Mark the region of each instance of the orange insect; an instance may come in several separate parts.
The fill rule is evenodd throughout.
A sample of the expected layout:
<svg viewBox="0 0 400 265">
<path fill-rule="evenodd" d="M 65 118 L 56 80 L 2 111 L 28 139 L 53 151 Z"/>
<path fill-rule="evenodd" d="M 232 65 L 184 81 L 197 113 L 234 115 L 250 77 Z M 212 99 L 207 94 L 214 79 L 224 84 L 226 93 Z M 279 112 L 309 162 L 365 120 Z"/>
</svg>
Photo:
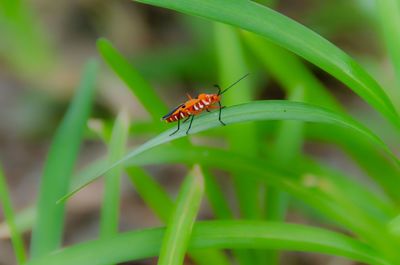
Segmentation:
<svg viewBox="0 0 400 265">
<path fill-rule="evenodd" d="M 249 75 L 248 73 L 222 91 L 218 85 L 214 85 L 218 90 L 218 94 L 205 94 L 203 93 L 198 95 L 197 98 L 193 98 L 189 95 L 187 95 L 189 100 L 173 109 L 169 113 L 162 117 L 162 120 L 164 120 L 168 123 L 174 122 L 178 122 L 177 128 L 170 136 L 174 134 L 179 131 L 180 127 L 180 120 L 186 118 L 184 121 L 185 123 L 190 118 L 190 123 L 188 128 L 185 134 L 188 134 L 195 116 L 201 113 L 205 110 L 208 112 L 213 109 L 219 109 L 219 120 L 222 125 L 227 125 L 222 121 L 221 117 L 222 109 L 225 108 L 221 106 L 221 95 L 236 84 Z M 218 106 L 215 105 L 218 104 Z"/>
</svg>

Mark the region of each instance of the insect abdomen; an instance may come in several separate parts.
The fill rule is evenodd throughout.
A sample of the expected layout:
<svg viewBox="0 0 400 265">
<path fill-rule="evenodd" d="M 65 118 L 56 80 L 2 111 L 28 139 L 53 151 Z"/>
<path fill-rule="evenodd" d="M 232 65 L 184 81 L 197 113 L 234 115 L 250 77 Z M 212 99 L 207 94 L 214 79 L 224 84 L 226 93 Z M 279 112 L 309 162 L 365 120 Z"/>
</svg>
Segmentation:
<svg viewBox="0 0 400 265">
<path fill-rule="evenodd" d="M 175 122 L 182 119 L 187 117 L 188 115 L 187 113 L 180 111 L 182 112 L 176 113 L 175 113 L 171 115 L 167 118 L 165 119 L 168 123 L 173 122 Z"/>
</svg>

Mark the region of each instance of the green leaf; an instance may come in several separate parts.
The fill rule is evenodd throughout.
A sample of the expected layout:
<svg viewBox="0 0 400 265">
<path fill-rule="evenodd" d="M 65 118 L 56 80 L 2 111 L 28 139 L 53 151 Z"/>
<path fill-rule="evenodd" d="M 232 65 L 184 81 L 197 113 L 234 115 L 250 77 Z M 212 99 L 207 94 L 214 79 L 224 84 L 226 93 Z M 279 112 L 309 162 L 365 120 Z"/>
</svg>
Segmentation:
<svg viewBox="0 0 400 265">
<path fill-rule="evenodd" d="M 242 156 L 231 152 L 207 147 L 197 147 L 187 148 L 165 145 L 151 151 L 143 153 L 130 160 L 128 164 L 134 166 L 140 166 L 170 163 L 190 164 L 194 161 L 202 165 L 209 167 L 214 167 L 225 170 L 229 172 L 244 172 L 250 177 L 261 182 L 267 183 L 287 192 L 311 206 L 327 217 L 333 222 L 347 230 L 349 230 L 361 237 L 367 239 L 371 242 L 379 241 L 383 240 L 390 244 L 394 243 L 389 240 L 384 240 L 382 227 L 384 224 L 371 227 L 369 222 L 345 210 L 338 203 L 324 195 L 324 191 L 325 185 L 310 187 L 306 183 L 294 181 L 304 174 L 304 171 L 296 172 L 288 172 L 287 168 L 283 169 L 279 169 L 273 166 L 270 161 L 266 161 L 258 158 Z M 349 198 L 347 195 L 343 199 Z"/>
<path fill-rule="evenodd" d="M 390 55 L 391 59 L 395 72 L 397 80 L 397 85 L 392 93 L 395 98 L 393 101 L 397 104 L 394 105 L 399 108 L 400 99 L 400 95 L 398 89 L 398 85 L 400 85 L 400 27 L 399 29 L 400 21 L 400 4 L 398 0 L 376 0 L 377 13 L 383 32 L 383 39 L 386 45 L 388 51 Z"/>
<path fill-rule="evenodd" d="M 384 260 L 381 255 L 364 243 L 338 233 L 322 229 L 300 225 L 280 223 L 249 221 L 210 221 L 195 224 L 189 246 L 190 250 L 209 248 L 243 248 L 276 249 L 292 251 L 307 251 L 345 257 L 354 260 L 376 265 L 390 265 L 390 263 Z M 114 238 L 105 240 L 101 239 L 80 244 L 52 253 L 45 257 L 31 261 L 26 265 L 88 265 L 104 265 L 112 263 L 123 262 L 142 259 L 155 256 L 159 253 L 162 238 L 164 234 L 164 229 L 157 228 L 119 234 Z"/>
<path fill-rule="evenodd" d="M 19 264 L 24 264 L 26 260 L 26 255 L 25 251 L 24 244 L 21 234 L 15 222 L 15 217 L 10 196 L 7 185 L 6 181 L 1 164 L 0 165 L 0 204 L 2 205 L 3 213 L 9 228 L 10 229 L 11 239 L 14 249 L 16 258 Z"/>
<path fill-rule="evenodd" d="M 205 184 L 205 191 L 207 195 L 207 198 L 213 210 L 215 217 L 219 219 L 233 219 L 233 214 L 228 204 L 228 202 L 223 193 L 216 180 L 216 176 L 212 174 L 208 168 L 201 167 L 203 173 Z"/>
<path fill-rule="evenodd" d="M 37 212 L 37 221 L 33 230 L 31 249 L 32 257 L 37 257 L 48 253 L 58 248 L 62 239 L 65 207 L 64 203 L 60 204 L 56 204 L 57 200 L 66 193 L 70 184 L 70 180 L 81 142 L 85 126 L 89 116 L 91 108 L 93 96 L 95 79 L 97 70 L 97 63 L 94 61 L 89 61 L 85 68 L 80 86 L 77 91 L 76 95 L 56 133 L 49 151 L 40 185 Z"/>
<path fill-rule="evenodd" d="M 181 188 L 173 211 L 168 222 L 164 236 L 158 262 L 158 265 L 181 265 L 183 262 L 188 243 L 190 239 L 193 227 L 200 205 L 203 193 L 204 187 L 203 177 L 199 167 L 195 166 L 192 172 L 191 171 L 184 181 Z"/>
<path fill-rule="evenodd" d="M 214 37 L 216 41 L 216 50 L 218 55 L 219 75 L 221 82 L 222 88 L 227 87 L 244 75 L 250 72 L 245 59 L 245 55 L 237 31 L 232 27 L 219 23 L 215 23 Z M 237 173 L 233 173 L 233 177 L 234 186 L 241 216 L 245 218 L 256 219 L 261 216 L 259 202 L 260 188 L 257 182 L 251 179 L 246 178 Z M 256 138 L 257 132 L 254 124 L 239 124 L 227 131 L 227 142 L 231 151 L 249 155 L 257 155 L 259 144 Z M 254 86 L 252 86 L 250 78 L 246 78 L 237 83 L 233 89 L 227 93 L 223 95 L 222 104 L 227 105 L 231 105 L 250 101 L 254 99 Z M 248 261 L 247 264 L 254 264 L 254 261 Z M 241 264 L 246 264 L 242 261 Z"/>
<path fill-rule="evenodd" d="M 199 16 L 204 18 L 225 23 L 256 33 L 268 39 L 272 42 L 289 50 L 304 58 L 332 75 L 341 81 L 371 105 L 381 112 L 387 119 L 400 128 L 400 120 L 392 104 L 387 96 L 376 81 L 356 62 L 344 52 L 322 37 L 304 26 L 266 7 L 250 1 L 206 0 L 137 0 L 140 2 L 171 9 L 191 15 Z"/>
<path fill-rule="evenodd" d="M 128 87 L 139 100 L 143 106 L 149 113 L 153 119 L 158 121 L 162 116 L 168 112 L 168 109 L 165 105 L 163 101 L 159 98 L 151 86 L 129 62 L 121 55 L 117 49 L 115 49 L 109 41 L 105 39 L 98 39 L 97 44 L 98 50 L 105 61 L 111 68 L 125 83 Z"/>
<path fill-rule="evenodd" d="M 378 137 L 358 123 L 342 115 L 318 107 L 303 103 L 278 100 L 272 100 L 268 101 L 257 101 L 230 107 L 223 110 L 223 119 L 226 124 L 231 124 L 243 122 L 267 120 L 297 120 L 309 122 L 315 122 L 331 124 L 352 129 L 354 133 L 358 133 L 360 136 L 367 137 L 376 144 L 381 147 L 393 157 L 395 157 L 388 149 L 387 147 Z M 104 173 L 118 165 L 132 159 L 139 154 L 145 151 L 167 142 L 180 138 L 186 135 L 186 131 L 189 125 L 187 123 L 182 125 L 180 130 L 171 136 L 175 128 L 169 130 L 150 140 L 144 144 L 127 154 L 124 158 L 113 165 L 103 170 L 92 176 L 87 177 L 87 182 L 78 187 L 72 187 L 71 192 L 60 198 L 59 202 L 64 201 L 85 186 L 89 184 Z M 212 128 L 221 127 L 218 117 L 218 112 L 203 114 L 194 121 L 191 130 L 191 134 L 207 130 Z"/>
<path fill-rule="evenodd" d="M 145 202 L 155 213 L 163 223 L 167 222 L 173 210 L 174 206 L 172 200 L 164 189 L 148 175 L 145 171 L 138 167 L 129 167 L 126 169 L 130 179 L 133 183 L 136 190 Z M 195 263 L 201 265 L 226 265 L 230 264 L 227 258 L 223 253 L 215 250 L 201 250 L 197 251 L 190 251 L 188 254 Z M 206 255 L 207 260 L 203 259 Z"/>
<path fill-rule="evenodd" d="M 163 223 L 166 223 L 173 209 L 173 202 L 172 200 L 162 186 L 159 184 L 149 175 L 142 169 L 138 167 L 128 167 L 126 170 L 128 176 L 137 192 L 144 201 L 148 207 L 152 210 Z"/>
<path fill-rule="evenodd" d="M 182 164 L 191 163 L 195 161 L 203 166 L 214 167 L 231 172 L 245 172 L 247 177 L 250 177 L 258 181 L 263 182 L 289 193 L 298 199 L 304 201 L 310 206 L 316 209 L 331 221 L 344 228 L 352 231 L 361 237 L 368 238 L 373 241 L 382 239 L 383 231 L 377 230 L 378 224 L 371 228 L 369 222 L 359 218 L 343 209 L 340 204 L 331 198 L 327 198 L 326 194 L 331 192 L 330 187 L 334 188 L 339 186 L 333 186 L 322 179 L 321 184 L 328 184 L 310 186 L 304 178 L 308 177 L 307 172 L 313 173 L 316 171 L 309 171 L 299 170 L 295 167 L 292 171 L 287 171 L 292 168 L 285 167 L 281 169 L 276 167 L 271 161 L 252 157 L 248 157 L 236 154 L 228 151 L 207 147 L 193 147 L 190 149 L 180 148 L 169 146 L 163 146 L 149 152 L 145 152 L 129 162 L 130 165 L 138 165 L 143 166 L 148 165 L 177 163 Z M 381 221 L 380 227 L 384 225 L 390 216 L 376 208 L 375 211 L 379 211 L 381 215 L 386 215 L 387 217 Z M 344 196 L 343 193 L 343 199 L 347 199 L 352 203 L 351 196 Z M 319 176 L 320 172 L 316 172 L 315 177 Z M 371 216 L 375 219 L 375 213 Z M 359 207 L 356 203 L 354 207 Z"/>
<path fill-rule="evenodd" d="M 109 171 L 105 178 L 105 186 L 104 197 L 101 211 L 100 228 L 100 236 L 104 238 L 109 238 L 114 236 L 118 231 L 119 220 L 120 198 L 121 194 L 120 190 L 121 182 L 121 177 L 123 169 L 121 165 Z M 117 118 L 112 131 L 110 142 L 108 146 L 109 151 L 108 162 L 111 165 L 122 158 L 124 154 L 128 135 L 129 125 L 129 120 L 128 115 L 125 111 L 121 111 Z"/>
<path fill-rule="evenodd" d="M 256 57 L 262 63 L 266 70 L 282 87 L 285 91 L 287 95 L 293 94 L 294 90 L 304 89 L 304 95 L 303 102 L 314 104 L 338 112 L 343 112 L 343 108 L 337 101 L 299 58 L 292 53 L 255 34 L 245 31 L 241 31 L 244 40 Z"/>
</svg>

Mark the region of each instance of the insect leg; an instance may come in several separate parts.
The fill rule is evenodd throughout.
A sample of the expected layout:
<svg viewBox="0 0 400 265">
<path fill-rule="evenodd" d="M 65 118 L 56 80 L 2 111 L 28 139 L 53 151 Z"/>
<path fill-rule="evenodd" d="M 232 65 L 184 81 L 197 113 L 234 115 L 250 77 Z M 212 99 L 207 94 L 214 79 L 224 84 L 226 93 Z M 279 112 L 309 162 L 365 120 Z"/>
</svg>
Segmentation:
<svg viewBox="0 0 400 265">
<path fill-rule="evenodd" d="M 194 115 L 191 115 L 190 123 L 188 128 L 186 132 L 186 134 L 188 134 L 190 129 L 191 129 L 192 124 L 194 117 Z"/>
<path fill-rule="evenodd" d="M 178 118 L 178 125 L 176 130 L 172 133 L 169 135 L 171 136 L 178 132 L 180 128 L 180 121 Z M 180 115 L 180 112 L 179 113 Z"/>
<path fill-rule="evenodd" d="M 226 125 L 221 119 L 221 117 L 222 109 L 225 108 L 221 106 L 221 102 L 219 101 L 218 100 L 219 110 L 219 120 L 221 124 L 225 126 Z"/>
<path fill-rule="evenodd" d="M 189 115 L 183 122 L 183 123 L 187 122 L 190 117 Z"/>
<path fill-rule="evenodd" d="M 214 87 L 216 87 L 218 90 L 218 94 L 216 95 L 220 95 L 221 93 L 221 89 L 219 85 L 217 84 L 215 84 Z"/>
</svg>

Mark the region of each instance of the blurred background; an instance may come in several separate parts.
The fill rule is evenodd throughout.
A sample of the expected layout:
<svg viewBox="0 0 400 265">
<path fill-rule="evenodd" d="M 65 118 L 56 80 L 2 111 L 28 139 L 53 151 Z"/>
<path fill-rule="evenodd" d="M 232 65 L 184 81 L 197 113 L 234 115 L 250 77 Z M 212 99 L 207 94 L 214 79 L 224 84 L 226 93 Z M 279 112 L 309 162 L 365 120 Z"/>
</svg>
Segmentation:
<svg viewBox="0 0 400 265">
<path fill-rule="evenodd" d="M 28 227 L 31 220 L 31 207 L 35 201 L 42 168 L 52 136 L 63 115 L 78 84 L 84 62 L 91 57 L 99 57 L 96 48 L 96 40 L 101 37 L 109 39 L 155 87 L 168 106 L 172 107 L 185 99 L 186 91 L 196 96 L 204 87 L 208 89 L 217 82 L 215 47 L 210 22 L 130 1 L 82 0 L 56 1 L 40 0 L 0 0 L 0 156 L 10 187 L 12 199 L 16 210 L 25 214 Z M 272 3 L 275 9 L 312 29 L 331 41 L 355 58 L 373 74 L 384 86 L 391 88 L 394 78 L 383 48 L 373 2 L 368 0 L 349 1 L 345 0 L 283 0 Z M 96 101 L 92 117 L 113 120 L 121 105 L 126 106 L 133 121 L 146 121 L 150 117 L 114 74 L 103 64 L 98 78 Z M 98 222 L 102 183 L 96 182 L 74 197 L 69 203 L 66 239 L 66 245 L 97 237 Z M 130 185 L 124 185 L 121 222 L 121 230 L 160 225 L 159 221 L 143 203 Z M 309 65 L 321 82 L 355 115 L 365 121 L 374 120 L 372 126 L 384 131 L 379 121 L 352 92 L 326 73 Z M 319 155 L 329 162 L 358 176 L 362 175 L 337 149 L 314 143 L 309 143 L 306 151 Z M 313 254 L 285 253 L 283 264 L 356 264 L 343 259 Z M 158 180 L 174 195 L 185 172 L 183 167 L 158 166 L 149 168 L 154 176 L 171 176 Z M 279 85 L 253 65 L 255 76 L 260 87 L 259 99 L 282 99 L 285 95 Z M 81 166 L 105 152 L 104 145 L 88 134 L 78 161 Z M 0 228 L 0 264 L 9 265 L 15 264 L 12 248 L 3 224 Z M 292 208 L 287 218 L 296 222 L 315 224 L 319 223 Z M 211 218 L 208 205 L 203 205 L 200 219 Z M 156 264 L 152 259 L 132 264 Z M 226 193 L 232 195 L 232 188 L 226 184 Z M 29 232 L 24 237 L 29 243 Z"/>
</svg>

